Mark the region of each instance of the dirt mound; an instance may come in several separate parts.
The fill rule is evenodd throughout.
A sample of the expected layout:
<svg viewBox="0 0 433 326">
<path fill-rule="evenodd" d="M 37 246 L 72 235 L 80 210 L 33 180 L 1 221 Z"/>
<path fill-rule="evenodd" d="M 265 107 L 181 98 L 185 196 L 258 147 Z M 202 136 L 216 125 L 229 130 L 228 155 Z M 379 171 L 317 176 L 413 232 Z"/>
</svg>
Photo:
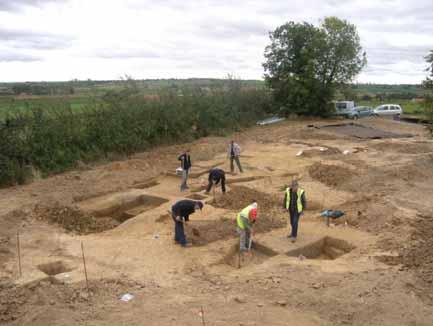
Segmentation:
<svg viewBox="0 0 433 326">
<path fill-rule="evenodd" d="M 390 177 L 398 178 L 402 179 L 406 181 L 411 181 L 424 180 L 433 176 L 433 157 L 429 156 L 418 158 L 413 160 L 407 164 L 397 166 L 387 171 L 387 176 Z"/>
<path fill-rule="evenodd" d="M 235 210 L 240 210 L 251 204 L 252 200 L 257 200 L 259 207 L 259 214 L 269 214 L 271 210 L 282 206 L 282 199 L 280 200 L 277 196 L 268 194 L 243 186 L 232 186 L 230 191 L 225 195 L 218 197 L 216 202 L 213 201 L 209 203 L 214 207 Z"/>
<path fill-rule="evenodd" d="M 97 233 L 112 229 L 118 226 L 121 223 L 115 219 L 107 217 L 108 218 L 96 218 L 89 214 L 83 212 L 77 208 L 66 206 L 57 205 L 49 207 L 37 207 L 34 212 L 37 219 L 40 220 L 44 220 L 62 227 L 67 231 L 79 234 L 86 234 Z"/>
<path fill-rule="evenodd" d="M 88 294 L 84 283 L 72 284 L 60 284 L 47 280 L 25 286 L 16 286 L 11 281 L 5 280 L 0 280 L 0 324 L 7 324 L 13 322 L 20 325 L 26 324 L 39 325 L 47 325 L 61 317 L 55 314 L 73 314 L 78 311 L 82 314 L 91 311 Z M 106 301 L 111 298 L 117 300 L 119 296 L 132 288 L 140 288 L 145 286 L 132 281 L 124 281 L 104 280 L 102 281 L 93 281 L 89 282 L 91 297 L 92 302 L 101 301 Z"/>
<path fill-rule="evenodd" d="M 0 269 L 8 260 L 13 255 L 10 247 L 15 246 L 15 241 L 16 233 L 20 226 L 27 221 L 27 216 L 29 212 L 22 210 L 15 210 L 1 217 L 2 225 L 0 228 Z"/>
<path fill-rule="evenodd" d="M 345 183 L 349 182 L 352 177 L 353 177 L 355 173 L 347 168 L 340 166 L 332 165 L 328 165 L 320 163 L 315 163 L 309 167 L 308 171 L 310 175 L 313 179 L 331 187 L 339 187 Z"/>
<path fill-rule="evenodd" d="M 431 301 L 433 301 L 433 275 L 433 214 L 425 215 L 418 215 L 418 219 L 413 225 L 415 228 L 411 236 L 412 241 L 410 246 L 401 250 L 400 255 L 401 261 L 405 267 L 411 270 L 414 270 L 420 281 L 419 292 L 421 296 Z"/>
<path fill-rule="evenodd" d="M 331 207 L 331 209 L 337 209 L 342 211 L 346 214 L 341 218 L 331 221 L 337 225 L 346 222 L 350 225 L 375 234 L 381 234 L 383 230 L 388 230 L 403 223 L 399 217 L 395 216 L 395 207 L 383 201 L 380 195 L 374 195 L 368 196 L 364 195 L 360 195 L 357 199 L 349 201 L 337 207 Z"/>
</svg>

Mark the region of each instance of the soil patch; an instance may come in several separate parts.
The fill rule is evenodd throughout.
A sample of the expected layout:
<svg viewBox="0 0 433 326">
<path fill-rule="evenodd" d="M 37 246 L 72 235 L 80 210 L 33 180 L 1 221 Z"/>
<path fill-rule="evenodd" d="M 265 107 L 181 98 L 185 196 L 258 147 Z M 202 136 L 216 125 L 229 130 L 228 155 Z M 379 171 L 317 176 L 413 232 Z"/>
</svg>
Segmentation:
<svg viewBox="0 0 433 326">
<path fill-rule="evenodd" d="M 0 280 L 0 324 L 29 325 L 41 326 L 44 325 L 50 325 L 62 317 L 56 314 L 71 315 L 78 314 L 78 316 L 92 311 L 92 305 L 90 305 L 85 283 L 71 284 L 60 284 L 53 279 L 46 280 L 24 286 L 15 286 L 12 281 L 4 280 Z M 107 303 L 111 301 L 117 301 L 119 296 L 132 288 L 144 286 L 131 281 L 120 280 L 112 280 L 90 281 L 89 286 L 92 297 L 92 302 L 96 302 Z M 78 320 L 76 324 L 81 324 Z"/>
<path fill-rule="evenodd" d="M 26 222 L 28 213 L 22 210 L 15 210 L 1 217 L 0 238 L 0 269 L 13 255 L 13 251 L 12 253 L 11 247 L 15 247 L 15 243 L 16 233 L 20 226 L 22 222 Z"/>
<path fill-rule="evenodd" d="M 337 155 L 342 153 L 339 149 L 330 147 L 329 147 L 323 147 L 323 150 L 317 149 L 308 149 L 303 151 L 303 156 L 306 157 L 328 156 Z"/>
<path fill-rule="evenodd" d="M 348 123 L 350 124 L 341 124 L 327 125 L 320 127 L 326 130 L 345 135 L 357 138 L 364 139 L 373 139 L 392 138 L 396 138 L 411 137 L 414 135 L 406 134 L 399 134 L 365 126 L 360 124 Z"/>
<path fill-rule="evenodd" d="M 400 262 L 408 269 L 413 270 L 416 274 L 420 282 L 418 287 L 419 293 L 423 298 L 433 302 L 433 237 L 432 238 L 433 230 L 433 213 L 418 215 L 417 220 L 412 224 L 415 228 L 411 235 L 412 240 L 410 246 L 400 251 Z"/>
<path fill-rule="evenodd" d="M 373 148 L 379 151 L 390 152 L 400 153 L 405 154 L 412 154 L 429 153 L 433 152 L 433 143 L 396 143 L 388 141 L 370 145 L 369 147 Z"/>
<path fill-rule="evenodd" d="M 272 195 L 261 192 L 254 189 L 243 186 L 232 186 L 230 191 L 227 194 L 217 197 L 216 202 L 213 199 L 209 204 L 215 207 L 233 210 L 240 210 L 244 208 L 250 204 L 254 200 L 258 201 L 259 209 L 259 215 L 268 215 L 273 210 L 277 208 L 281 207 L 282 200 L 275 195 Z"/>
<path fill-rule="evenodd" d="M 313 179 L 331 187 L 339 187 L 345 183 L 349 182 L 356 173 L 345 167 L 333 165 L 329 165 L 320 163 L 315 163 L 308 168 L 308 172 Z"/>
<path fill-rule="evenodd" d="M 310 259 L 333 260 L 338 258 L 354 249 L 354 246 L 347 242 L 347 241 L 330 237 L 326 237 L 315 242 L 305 246 L 288 252 L 286 256 L 295 257 L 304 257 Z"/>
</svg>

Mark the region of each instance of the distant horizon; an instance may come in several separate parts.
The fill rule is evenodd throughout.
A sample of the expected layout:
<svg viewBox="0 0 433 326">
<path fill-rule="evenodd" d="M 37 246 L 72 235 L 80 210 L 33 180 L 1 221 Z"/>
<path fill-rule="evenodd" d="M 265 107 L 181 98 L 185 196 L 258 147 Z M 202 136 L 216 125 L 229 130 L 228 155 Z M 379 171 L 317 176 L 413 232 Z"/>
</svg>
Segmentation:
<svg viewBox="0 0 433 326">
<path fill-rule="evenodd" d="M 36 80 L 14 81 L 0 81 L 0 84 L 8 84 L 31 83 L 59 83 L 82 82 L 121 82 L 125 80 L 119 79 L 91 79 L 82 79 L 60 80 Z M 226 78 L 202 77 L 190 77 L 186 78 L 151 78 L 139 79 L 133 78 L 132 81 L 162 81 L 177 80 L 181 81 L 186 80 L 213 80 L 220 81 L 229 80 Z M 422 86 L 422 81 L 419 83 L 385 83 L 363 82 L 355 82 L 349 83 L 346 85 L 390 85 L 394 86 L 403 85 L 418 86 Z M 244 81 L 259 82 L 265 82 L 265 79 L 248 79 L 236 78 L 236 80 Z"/>
</svg>

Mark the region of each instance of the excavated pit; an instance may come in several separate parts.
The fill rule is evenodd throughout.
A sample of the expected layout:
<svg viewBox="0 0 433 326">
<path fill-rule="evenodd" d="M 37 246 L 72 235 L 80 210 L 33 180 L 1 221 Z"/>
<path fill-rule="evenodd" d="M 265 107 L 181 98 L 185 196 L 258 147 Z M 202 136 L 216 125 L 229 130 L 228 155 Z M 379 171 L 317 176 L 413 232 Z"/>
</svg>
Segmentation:
<svg viewBox="0 0 433 326">
<path fill-rule="evenodd" d="M 69 272 L 73 270 L 71 267 L 62 261 L 57 261 L 49 263 L 37 265 L 38 269 L 44 273 L 49 276 L 53 276 L 67 272 Z"/>
<path fill-rule="evenodd" d="M 288 252 L 286 255 L 290 257 L 304 257 L 308 259 L 329 260 L 334 260 L 348 253 L 356 247 L 344 240 L 330 237 L 325 237 L 315 242 Z"/>
<path fill-rule="evenodd" d="M 250 177 L 230 178 L 226 179 L 226 183 L 227 185 L 231 185 L 241 183 L 241 184 L 264 179 L 270 177 L 262 176 L 252 176 Z M 193 193 L 202 192 L 200 191 L 206 190 L 207 186 L 208 185 L 203 185 L 201 186 L 195 187 L 190 190 Z M 220 187 L 220 185 L 217 185 L 217 187 Z"/>
<path fill-rule="evenodd" d="M 136 183 L 135 183 L 133 187 L 133 188 L 138 189 L 145 189 L 154 187 L 160 184 L 157 180 L 153 179 L 142 182 Z"/>
<path fill-rule="evenodd" d="M 276 256 L 278 253 L 267 247 L 260 244 L 256 242 L 253 242 L 251 250 L 247 252 L 241 253 L 239 251 L 239 244 L 237 244 L 231 248 L 229 252 L 226 256 L 221 263 L 229 266 L 233 268 L 238 269 L 253 265 L 258 265 L 263 263 L 270 258 Z"/>
<path fill-rule="evenodd" d="M 143 195 L 135 202 L 125 206 L 124 208 L 113 214 L 114 218 L 120 222 L 123 222 L 127 220 L 145 212 L 153 209 L 169 201 L 164 198 L 146 195 Z"/>
<path fill-rule="evenodd" d="M 165 203 L 168 202 L 168 199 L 145 194 L 143 194 L 141 190 L 135 189 L 130 191 L 96 198 L 80 203 L 79 207 L 83 212 L 88 213 L 97 218 L 104 218 L 109 217 L 121 223 L 129 219 L 147 211 L 156 208 Z"/>
<path fill-rule="evenodd" d="M 188 196 L 185 198 L 196 200 L 204 200 L 208 198 L 207 196 L 202 195 L 194 193 L 194 194 Z"/>
</svg>

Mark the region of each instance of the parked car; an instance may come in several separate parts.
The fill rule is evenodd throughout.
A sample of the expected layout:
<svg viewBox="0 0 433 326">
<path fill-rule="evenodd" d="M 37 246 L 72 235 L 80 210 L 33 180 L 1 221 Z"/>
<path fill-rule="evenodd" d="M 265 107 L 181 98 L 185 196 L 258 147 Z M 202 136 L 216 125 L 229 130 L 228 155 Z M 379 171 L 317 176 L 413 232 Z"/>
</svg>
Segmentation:
<svg viewBox="0 0 433 326">
<path fill-rule="evenodd" d="M 364 117 L 372 116 L 373 114 L 373 110 L 371 107 L 365 106 L 357 106 L 359 107 L 355 107 L 350 113 L 348 117 L 349 118 L 355 119 L 355 120 L 359 118 Z"/>
<path fill-rule="evenodd" d="M 399 117 L 402 113 L 403 115 L 403 111 L 400 105 L 392 104 L 385 104 L 379 106 L 374 109 L 374 115 L 379 116 L 395 116 Z"/>
<path fill-rule="evenodd" d="M 355 120 L 361 117 L 370 116 L 374 113 L 373 112 L 372 108 L 365 106 L 361 106 L 355 107 L 355 103 L 352 101 L 343 101 L 339 102 L 335 102 L 335 114 L 342 117 L 351 119 L 355 119 Z"/>
</svg>

